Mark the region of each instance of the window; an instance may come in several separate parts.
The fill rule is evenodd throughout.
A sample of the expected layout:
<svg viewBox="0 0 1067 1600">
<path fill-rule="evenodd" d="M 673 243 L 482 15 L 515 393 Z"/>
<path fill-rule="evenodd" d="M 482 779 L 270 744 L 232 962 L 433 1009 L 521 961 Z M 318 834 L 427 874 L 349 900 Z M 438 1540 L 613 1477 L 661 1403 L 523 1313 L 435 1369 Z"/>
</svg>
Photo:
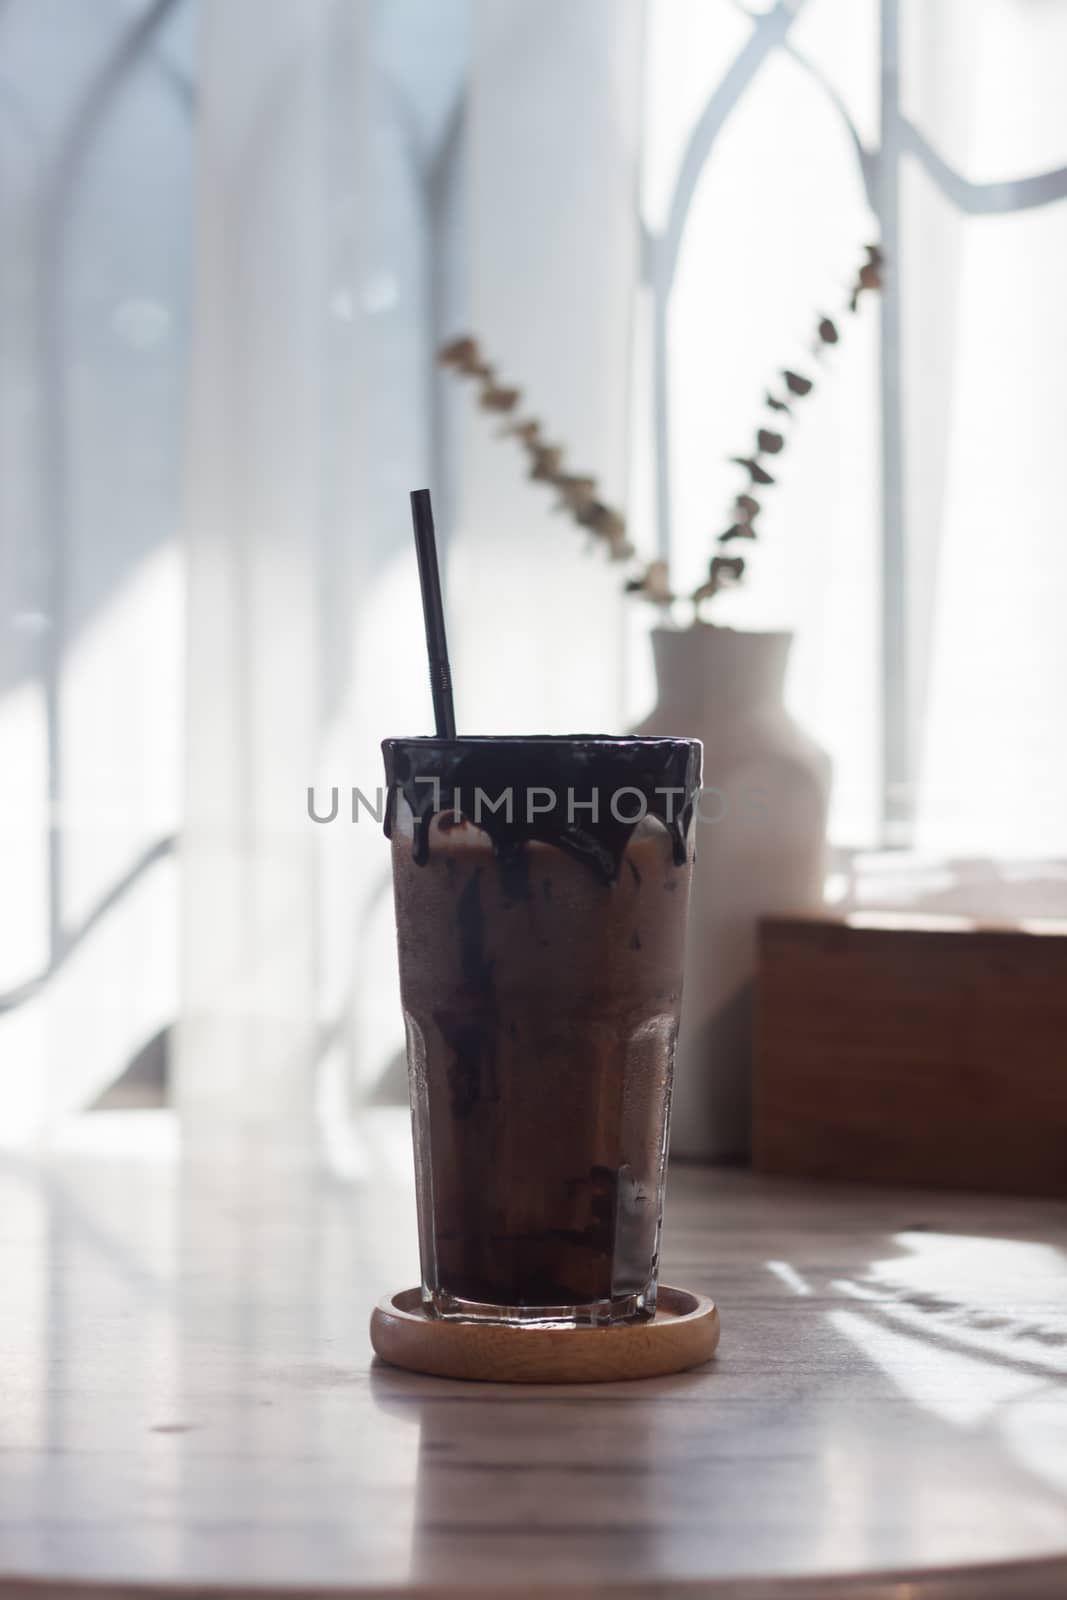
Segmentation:
<svg viewBox="0 0 1067 1600">
<path fill-rule="evenodd" d="M 498 731 L 627 725 L 651 697 L 644 608 L 622 599 L 617 570 L 584 557 L 574 529 L 432 359 L 443 338 L 469 329 L 628 520 L 643 553 L 668 552 L 679 587 L 701 581 L 774 374 L 809 363 L 813 318 L 826 312 L 842 323 L 767 493 L 748 583 L 716 602 L 715 621 L 796 630 L 790 703 L 835 760 L 833 841 L 844 850 L 910 846 L 913 861 L 980 858 L 973 895 L 1004 908 L 1038 880 L 1042 907 L 1062 910 L 1062 875 L 1026 860 L 1066 856 L 1067 541 L 1057 475 L 1066 413 L 1067 112 L 1056 74 L 1067 50 L 1065 0 L 767 0 L 304 0 L 12 0 L 0 13 L 0 217 L 8 246 L 0 279 L 0 562 L 7 599 L 0 632 L 4 916 L 0 931 L 0 1126 L 19 1139 L 94 1101 L 132 1061 L 159 1061 L 178 1020 L 191 1101 L 307 1109 L 314 1062 L 370 1093 L 399 1058 L 386 858 L 371 824 L 314 830 L 303 807 L 308 784 L 375 787 L 379 738 L 426 722 L 405 494 L 431 481 L 447 550 L 458 707 L 468 726 Z M 843 313 L 849 283 L 873 240 L 888 257 L 885 292 Z"/>
</svg>

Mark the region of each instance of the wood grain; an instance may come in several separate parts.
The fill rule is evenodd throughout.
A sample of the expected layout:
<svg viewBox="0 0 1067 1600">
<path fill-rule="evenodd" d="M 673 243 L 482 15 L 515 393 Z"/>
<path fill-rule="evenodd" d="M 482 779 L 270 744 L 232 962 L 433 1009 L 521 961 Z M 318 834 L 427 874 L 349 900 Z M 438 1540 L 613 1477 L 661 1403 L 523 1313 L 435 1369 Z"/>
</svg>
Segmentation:
<svg viewBox="0 0 1067 1600">
<path fill-rule="evenodd" d="M 371 1344 L 379 1357 L 397 1367 L 445 1378 L 475 1381 L 532 1384 L 578 1384 L 633 1381 L 683 1372 L 709 1361 L 720 1339 L 720 1319 L 713 1300 L 661 1284 L 656 1317 L 650 1321 L 600 1328 L 511 1327 L 487 1323 L 462 1323 L 429 1319 L 422 1310 L 420 1290 L 414 1288 L 381 1300 L 371 1317 Z"/>
<path fill-rule="evenodd" d="M 1067 1196 L 1067 937 L 988 928 L 952 932 L 924 927 L 855 926 L 829 919 L 768 919 L 761 927 L 755 1051 L 753 1141 L 755 1165 L 766 1172 Z"/>
<path fill-rule="evenodd" d="M 408 1116 L 364 1115 L 346 1147 L 333 1129 L 330 1163 L 314 1168 L 249 1147 L 225 1162 L 150 1156 L 149 1114 L 100 1113 L 89 1119 L 112 1143 L 31 1159 L 0 1156 L 0 1597 L 4 1600 L 175 1600 L 176 1594 L 442 1600 L 713 1597 L 730 1600 L 1060 1600 L 1067 1591 L 1067 1207 L 1059 1202 L 822 1184 L 681 1166 L 668 1179 L 663 1276 L 717 1298 L 726 1334 L 713 1362 L 678 1376 L 586 1386 L 460 1384 L 398 1370 L 373 1359 L 366 1323 L 380 1294 L 418 1276 Z"/>
</svg>

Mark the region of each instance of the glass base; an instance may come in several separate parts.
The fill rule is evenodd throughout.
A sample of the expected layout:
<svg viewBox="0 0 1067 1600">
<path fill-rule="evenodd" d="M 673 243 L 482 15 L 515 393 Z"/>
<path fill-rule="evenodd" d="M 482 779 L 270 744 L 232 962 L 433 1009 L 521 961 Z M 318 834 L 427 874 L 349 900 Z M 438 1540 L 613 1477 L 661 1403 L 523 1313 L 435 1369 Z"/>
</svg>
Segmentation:
<svg viewBox="0 0 1067 1600">
<path fill-rule="evenodd" d="M 529 1306 L 504 1306 L 461 1299 L 442 1290 L 423 1289 L 423 1308 L 427 1315 L 440 1320 L 490 1323 L 509 1326 L 606 1326 L 650 1320 L 655 1314 L 656 1288 L 654 1284 L 640 1293 L 575 1305 Z"/>
</svg>

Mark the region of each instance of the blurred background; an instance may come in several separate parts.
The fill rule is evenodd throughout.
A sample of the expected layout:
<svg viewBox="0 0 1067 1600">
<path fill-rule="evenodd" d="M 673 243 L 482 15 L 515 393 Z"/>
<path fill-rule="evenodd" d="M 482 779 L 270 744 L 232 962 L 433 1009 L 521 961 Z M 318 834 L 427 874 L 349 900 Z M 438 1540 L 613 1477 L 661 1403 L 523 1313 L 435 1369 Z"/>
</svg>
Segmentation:
<svg viewBox="0 0 1067 1600">
<path fill-rule="evenodd" d="M 625 730 L 655 699 L 647 632 L 658 616 L 585 541 L 466 389 L 434 363 L 442 341 L 469 333 L 617 507 L 642 557 L 666 556 L 683 591 L 703 579 L 770 375 L 803 362 L 814 316 L 839 309 L 872 240 L 887 257 L 882 293 L 863 297 L 826 362 L 765 507 L 745 583 L 715 602 L 719 623 L 794 630 L 788 705 L 834 761 L 829 897 L 1015 917 L 1067 913 L 1067 531 L 1062 484 L 1067 344 L 1067 0 L 78 0 L 0 0 L 0 1142 L 48 1139 L 85 1108 L 174 1103 L 192 1127 L 308 1134 L 404 1093 L 387 848 L 369 814 L 350 822 L 350 788 L 375 797 L 381 736 L 427 730 L 430 721 L 407 491 L 429 483 L 438 512 L 461 732 Z M 341 800 L 330 826 L 308 820 L 308 787 Z"/>
</svg>

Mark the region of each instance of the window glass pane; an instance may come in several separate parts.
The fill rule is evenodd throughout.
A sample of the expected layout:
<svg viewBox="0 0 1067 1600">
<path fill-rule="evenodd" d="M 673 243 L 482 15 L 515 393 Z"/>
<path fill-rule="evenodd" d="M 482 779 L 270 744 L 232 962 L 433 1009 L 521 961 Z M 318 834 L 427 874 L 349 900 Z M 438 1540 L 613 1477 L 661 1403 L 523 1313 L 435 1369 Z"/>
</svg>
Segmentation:
<svg viewBox="0 0 1067 1600">
<path fill-rule="evenodd" d="M 1062 264 L 1067 255 L 1067 205 L 1060 204 L 1016 215 L 976 218 L 961 224 L 952 316 L 955 337 L 940 354 L 952 364 L 939 378 L 945 401 L 943 484 L 939 494 L 940 552 L 931 590 L 930 678 L 920 746 L 919 843 L 931 847 L 1012 855 L 1067 851 L 1067 743 L 1063 735 L 1062 698 L 1067 678 L 1067 546 L 1064 535 L 1062 460 L 1065 418 L 1062 361 L 1049 355 L 1067 349 L 1067 310 L 1062 291 Z M 909 392 L 931 380 L 930 354 L 912 335 L 905 383 Z"/>
<path fill-rule="evenodd" d="M 787 447 L 772 462 L 776 485 L 761 492 L 760 541 L 744 548 L 751 568 L 745 585 L 715 602 L 714 620 L 737 627 L 797 629 L 788 697 L 799 718 L 832 755 L 836 772 L 832 832 L 836 840 L 859 844 L 873 839 L 877 804 L 877 545 L 879 522 L 876 341 L 878 308 L 868 301 L 854 318 L 844 308 L 867 241 L 876 235 L 853 142 L 840 110 L 808 71 L 780 49 L 767 58 L 725 121 L 700 178 L 688 216 L 670 308 L 669 365 L 672 566 L 676 590 L 687 593 L 702 581 L 746 474 L 729 457 L 751 455 L 757 429 L 782 420 L 765 409 L 764 393 L 786 367 L 811 376 L 816 386 L 785 424 Z M 838 319 L 842 341 L 821 362 L 814 362 L 810 345 L 821 313 Z M 649 515 L 652 472 L 640 472 L 642 512 Z M 671 99 L 669 81 L 649 101 L 650 118 Z M 646 383 L 649 357 L 646 337 L 640 346 Z"/>
<path fill-rule="evenodd" d="M 949 165 L 972 183 L 1010 180 L 1067 164 L 1067 97 L 1064 93 L 1064 73 L 1067 60 L 1067 4 L 1062 0 L 971 0 L 902 0 L 901 81 L 903 111 Z"/>
</svg>

